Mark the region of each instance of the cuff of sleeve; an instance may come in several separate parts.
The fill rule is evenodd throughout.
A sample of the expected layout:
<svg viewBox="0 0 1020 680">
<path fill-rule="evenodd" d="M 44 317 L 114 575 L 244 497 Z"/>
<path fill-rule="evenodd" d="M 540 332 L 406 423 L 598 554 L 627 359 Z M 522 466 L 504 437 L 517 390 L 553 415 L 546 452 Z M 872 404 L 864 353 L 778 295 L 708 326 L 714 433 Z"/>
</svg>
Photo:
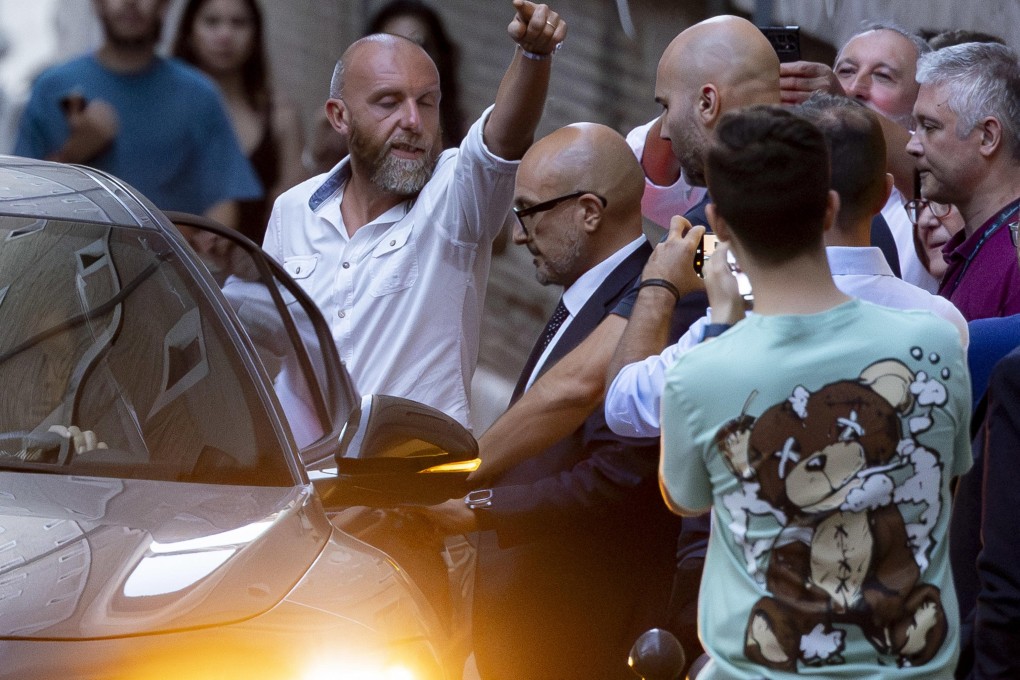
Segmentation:
<svg viewBox="0 0 1020 680">
<path fill-rule="evenodd" d="M 712 338 L 720 336 L 732 327 L 732 324 L 716 323 L 709 323 L 704 326 L 704 331 L 702 337 L 702 341 Z"/>
</svg>

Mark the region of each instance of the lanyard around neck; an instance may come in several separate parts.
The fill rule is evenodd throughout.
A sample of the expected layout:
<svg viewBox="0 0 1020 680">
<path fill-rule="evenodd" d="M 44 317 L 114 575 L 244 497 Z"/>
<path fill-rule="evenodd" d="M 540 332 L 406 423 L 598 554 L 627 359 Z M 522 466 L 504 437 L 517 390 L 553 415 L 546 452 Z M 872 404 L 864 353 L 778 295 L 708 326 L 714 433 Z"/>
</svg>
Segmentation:
<svg viewBox="0 0 1020 680">
<path fill-rule="evenodd" d="M 996 232 L 1013 217 L 1020 211 L 1020 201 L 1015 201 L 1002 210 L 996 217 L 992 224 L 984 231 L 981 237 L 964 261 L 964 265 L 955 279 L 950 290 L 945 293 L 945 297 L 949 298 L 955 293 L 970 265 L 977 255 L 986 240 Z"/>
</svg>

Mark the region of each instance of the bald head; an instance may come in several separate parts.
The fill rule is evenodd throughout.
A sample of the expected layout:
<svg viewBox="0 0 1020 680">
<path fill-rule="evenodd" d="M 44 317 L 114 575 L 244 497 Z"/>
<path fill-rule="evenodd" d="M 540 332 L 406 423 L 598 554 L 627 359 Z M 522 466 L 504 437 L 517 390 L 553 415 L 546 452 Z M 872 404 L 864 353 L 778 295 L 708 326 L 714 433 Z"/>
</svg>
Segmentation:
<svg viewBox="0 0 1020 680">
<path fill-rule="evenodd" d="M 704 158 L 710 134 L 719 118 L 728 111 L 755 104 L 778 104 L 780 100 L 779 75 L 779 60 L 768 40 L 756 26 L 744 19 L 734 16 L 719 16 L 698 23 L 679 34 L 665 50 L 659 62 L 656 79 L 656 100 L 664 107 L 662 134 L 670 139 L 688 181 L 695 185 L 704 186 Z"/>
<path fill-rule="evenodd" d="M 706 20 L 692 26 L 678 35 L 667 48 L 660 63 L 667 62 L 672 66 L 685 71 L 691 82 L 696 84 L 710 83 L 733 92 L 734 100 L 726 102 L 728 108 L 765 103 L 779 103 L 779 59 L 769 41 L 755 25 L 742 18 L 734 16 L 718 16 Z"/>
<path fill-rule="evenodd" d="M 638 161 L 624 138 L 612 128 L 592 123 L 578 123 L 557 130 L 533 144 L 522 159 L 516 178 L 515 207 L 524 210 L 559 198 L 579 194 L 538 212 L 520 218 L 525 227 L 514 230 L 515 241 L 526 244 L 534 255 L 540 281 L 568 286 L 579 276 L 642 234 L 641 201 L 644 185 L 644 176 Z"/>
<path fill-rule="evenodd" d="M 618 220 L 640 214 L 640 205 L 644 184 L 642 170 L 631 148 L 620 134 L 607 126 L 593 123 L 577 123 L 559 129 L 536 142 L 527 153 L 522 161 L 520 170 L 542 180 L 551 189 L 567 191 L 584 189 L 597 193 L 607 199 L 606 213 Z"/>
<path fill-rule="evenodd" d="M 418 43 L 399 35 L 376 33 L 360 38 L 348 47 L 336 64 L 330 85 L 330 98 L 341 99 L 344 85 L 352 73 L 362 70 L 369 70 L 369 77 L 379 66 L 380 61 L 386 56 L 398 57 L 411 63 L 424 72 L 434 73 L 437 83 L 439 78 L 438 71 L 432 59 Z"/>
</svg>

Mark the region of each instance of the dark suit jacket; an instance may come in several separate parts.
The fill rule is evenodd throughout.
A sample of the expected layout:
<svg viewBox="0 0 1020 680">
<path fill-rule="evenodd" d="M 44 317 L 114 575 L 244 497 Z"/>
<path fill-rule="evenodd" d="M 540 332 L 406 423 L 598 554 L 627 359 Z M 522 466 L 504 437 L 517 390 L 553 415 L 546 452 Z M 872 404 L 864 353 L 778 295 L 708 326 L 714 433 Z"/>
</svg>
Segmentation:
<svg viewBox="0 0 1020 680">
<path fill-rule="evenodd" d="M 675 547 L 681 521 L 666 509 L 657 485 L 658 440 L 621 438 L 610 431 L 599 406 L 578 430 L 539 455 L 506 472 L 494 485 L 492 508 L 478 512 L 483 530 L 479 542 L 473 615 L 476 662 L 483 678 L 549 679 L 633 678 L 626 664 L 628 650 L 640 631 L 663 624 L 675 563 Z M 543 366 L 543 372 L 582 341 L 608 315 L 637 278 L 652 249 L 646 243 L 612 272 L 572 321 Z"/>
<path fill-rule="evenodd" d="M 997 363 L 992 373 L 988 391 L 987 411 L 982 427 L 974 441 L 975 465 L 959 481 L 954 501 L 950 539 L 951 562 L 963 621 L 961 629 L 961 656 L 957 677 L 974 680 L 990 678 L 1020 678 L 1020 541 L 1017 537 L 1016 508 L 1020 493 L 1020 349 L 1016 349 Z"/>
</svg>

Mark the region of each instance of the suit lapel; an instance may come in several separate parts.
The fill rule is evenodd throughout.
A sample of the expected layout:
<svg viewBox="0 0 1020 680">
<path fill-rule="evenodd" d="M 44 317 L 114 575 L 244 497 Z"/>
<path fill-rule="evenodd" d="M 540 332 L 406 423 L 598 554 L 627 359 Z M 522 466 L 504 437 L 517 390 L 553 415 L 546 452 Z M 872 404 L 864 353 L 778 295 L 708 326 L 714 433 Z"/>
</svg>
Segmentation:
<svg viewBox="0 0 1020 680">
<path fill-rule="evenodd" d="M 612 310 L 623 296 L 627 293 L 636 282 L 652 250 L 651 246 L 645 242 L 616 267 L 590 297 L 555 344 L 540 371 L 539 376 L 584 340 Z"/>
</svg>

